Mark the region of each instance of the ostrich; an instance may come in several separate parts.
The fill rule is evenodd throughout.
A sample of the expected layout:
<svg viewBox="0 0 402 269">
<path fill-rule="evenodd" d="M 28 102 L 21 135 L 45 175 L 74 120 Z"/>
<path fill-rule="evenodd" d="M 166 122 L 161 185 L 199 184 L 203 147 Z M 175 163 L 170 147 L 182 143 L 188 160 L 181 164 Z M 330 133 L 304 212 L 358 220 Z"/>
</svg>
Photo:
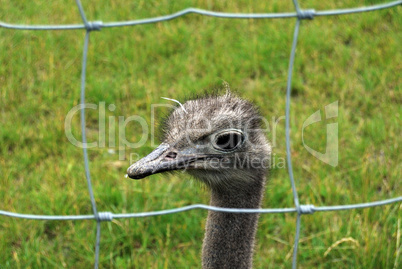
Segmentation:
<svg viewBox="0 0 402 269">
<path fill-rule="evenodd" d="M 251 103 L 236 96 L 228 90 L 222 95 L 206 96 L 185 102 L 181 107 L 177 107 L 167 118 L 163 126 L 163 142 L 150 154 L 130 166 L 127 171 L 129 178 L 140 179 L 153 174 L 170 171 L 185 169 L 188 173 L 208 186 L 211 192 L 210 205 L 218 207 L 233 208 L 259 208 L 263 197 L 267 169 L 270 163 L 271 147 L 267 141 L 261 129 L 261 117 L 256 109 Z M 254 242 L 259 214 L 231 213 L 209 211 L 206 224 L 206 228 L 202 251 L 202 267 L 219 269 L 228 268 L 252 268 L 252 261 Z"/>
</svg>

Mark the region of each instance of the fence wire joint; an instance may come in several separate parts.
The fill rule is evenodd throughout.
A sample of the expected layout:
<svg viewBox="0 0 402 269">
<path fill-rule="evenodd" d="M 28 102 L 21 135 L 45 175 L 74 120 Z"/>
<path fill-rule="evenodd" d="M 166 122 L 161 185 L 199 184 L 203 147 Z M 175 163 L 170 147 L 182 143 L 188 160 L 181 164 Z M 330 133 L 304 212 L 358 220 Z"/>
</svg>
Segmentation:
<svg viewBox="0 0 402 269">
<path fill-rule="evenodd" d="M 314 205 L 300 205 L 298 209 L 298 213 L 301 214 L 313 214 L 315 212 L 315 208 Z"/>
<path fill-rule="evenodd" d="M 300 20 L 304 19 L 308 19 L 311 20 L 315 18 L 313 17 L 317 14 L 316 13 L 315 9 L 308 9 L 306 10 L 299 10 L 297 14 L 297 16 Z"/>
<path fill-rule="evenodd" d="M 102 221 L 112 221 L 113 219 L 113 213 L 109 212 L 98 212 L 98 214 L 97 221 L 101 222 Z"/>
<path fill-rule="evenodd" d="M 88 31 L 100 31 L 103 26 L 103 22 L 101 21 L 95 21 L 91 22 L 88 22 L 85 26 L 85 27 L 87 30 Z"/>
</svg>

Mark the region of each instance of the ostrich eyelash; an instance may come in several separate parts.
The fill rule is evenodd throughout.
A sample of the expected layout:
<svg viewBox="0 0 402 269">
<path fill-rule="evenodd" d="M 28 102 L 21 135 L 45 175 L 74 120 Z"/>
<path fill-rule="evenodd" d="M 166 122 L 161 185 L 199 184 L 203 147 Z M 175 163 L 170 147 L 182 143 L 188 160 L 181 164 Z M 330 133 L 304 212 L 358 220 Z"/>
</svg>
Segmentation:
<svg viewBox="0 0 402 269">
<path fill-rule="evenodd" d="M 186 114 L 188 114 L 188 113 L 185 109 L 183 105 L 177 100 L 165 97 L 160 97 L 163 99 L 169 100 L 175 102 L 179 104 Z"/>
</svg>

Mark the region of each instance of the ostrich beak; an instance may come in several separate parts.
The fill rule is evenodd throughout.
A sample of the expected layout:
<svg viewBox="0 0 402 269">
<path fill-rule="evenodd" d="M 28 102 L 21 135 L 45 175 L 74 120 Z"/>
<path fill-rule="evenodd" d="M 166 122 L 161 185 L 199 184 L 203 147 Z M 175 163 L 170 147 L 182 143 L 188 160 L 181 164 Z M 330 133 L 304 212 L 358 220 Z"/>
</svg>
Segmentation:
<svg viewBox="0 0 402 269">
<path fill-rule="evenodd" d="M 154 174 L 169 171 L 179 170 L 188 168 L 193 163 L 197 160 L 201 159 L 205 159 L 205 155 L 197 153 L 195 149 L 189 149 L 182 151 L 178 151 L 166 143 L 162 143 L 153 151 L 147 156 L 141 159 L 135 163 L 130 166 L 127 170 L 127 174 L 129 178 L 136 179 L 141 179 Z"/>
</svg>

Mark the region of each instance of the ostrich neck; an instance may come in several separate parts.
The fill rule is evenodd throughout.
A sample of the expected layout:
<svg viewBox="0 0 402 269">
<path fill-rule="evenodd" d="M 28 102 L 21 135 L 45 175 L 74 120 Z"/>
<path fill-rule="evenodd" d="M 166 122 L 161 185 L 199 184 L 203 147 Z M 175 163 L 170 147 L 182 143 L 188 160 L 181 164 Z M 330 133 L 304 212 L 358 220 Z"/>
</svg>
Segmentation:
<svg viewBox="0 0 402 269">
<path fill-rule="evenodd" d="M 254 242 L 258 221 L 259 214 L 249 214 L 229 213 L 209 211 L 206 226 L 206 230 L 203 247 L 202 256 L 202 264 L 204 269 L 231 269 L 233 268 L 246 269 L 252 268 L 252 263 Z M 239 190 L 230 192 L 211 190 L 211 200 L 210 205 L 219 207 L 234 208 L 259 208 L 262 200 L 265 179 L 256 182 L 253 186 Z"/>
</svg>

